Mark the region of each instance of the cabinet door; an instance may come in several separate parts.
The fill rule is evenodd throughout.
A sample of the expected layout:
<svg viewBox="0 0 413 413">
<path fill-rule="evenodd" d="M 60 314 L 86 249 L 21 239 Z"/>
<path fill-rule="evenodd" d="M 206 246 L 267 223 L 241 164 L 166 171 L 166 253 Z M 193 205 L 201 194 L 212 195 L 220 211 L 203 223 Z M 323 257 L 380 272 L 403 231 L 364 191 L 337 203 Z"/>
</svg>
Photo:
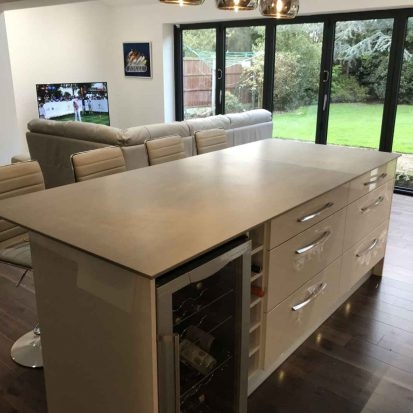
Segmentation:
<svg viewBox="0 0 413 413">
<path fill-rule="evenodd" d="M 338 259 L 307 283 L 300 289 L 285 300 L 272 311 L 266 315 L 266 336 L 265 359 L 265 369 L 270 369 L 274 364 L 279 362 L 286 357 L 312 333 L 325 319 L 331 311 L 332 306 L 336 303 L 339 295 L 339 280 L 341 264 L 341 259 Z"/>
<path fill-rule="evenodd" d="M 298 288 L 304 284 L 337 258 L 342 253 L 345 219 L 345 210 L 341 210 L 333 215 L 281 245 L 270 252 L 269 256 L 268 279 L 268 292 L 266 300 L 266 308 L 267 312 L 271 310 Z"/>
</svg>

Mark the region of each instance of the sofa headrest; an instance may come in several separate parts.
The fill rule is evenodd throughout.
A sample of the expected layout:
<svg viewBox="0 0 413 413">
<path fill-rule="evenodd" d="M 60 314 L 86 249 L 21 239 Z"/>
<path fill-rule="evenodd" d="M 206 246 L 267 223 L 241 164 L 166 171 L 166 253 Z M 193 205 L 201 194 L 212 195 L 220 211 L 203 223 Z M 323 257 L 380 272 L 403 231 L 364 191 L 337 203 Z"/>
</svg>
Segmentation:
<svg viewBox="0 0 413 413">
<path fill-rule="evenodd" d="M 150 139 L 150 135 L 148 130 L 146 126 L 139 126 L 135 127 L 131 127 L 123 130 L 123 145 L 128 146 L 132 146 L 142 144 L 147 140 Z"/>
<path fill-rule="evenodd" d="M 33 119 L 28 124 L 28 128 L 30 132 L 62 136 L 74 139 L 91 141 L 113 145 L 119 145 L 123 143 L 124 139 L 120 129 L 108 126 L 91 123 L 85 123 L 70 121 L 63 122 L 43 119 Z"/>
<path fill-rule="evenodd" d="M 170 123 L 163 123 L 147 125 L 146 126 L 150 136 L 150 139 L 157 139 L 166 136 L 170 135 L 174 135 L 182 137 L 187 137 L 191 135 L 189 128 L 186 122 L 172 122 Z"/>
<path fill-rule="evenodd" d="M 208 129 L 224 129 L 226 130 L 231 128 L 230 122 L 229 118 L 225 115 L 216 115 L 210 117 L 204 118 L 190 119 L 186 120 L 190 130 L 191 135 L 194 135 L 196 131 Z"/>
<path fill-rule="evenodd" d="M 231 126 L 230 127 L 231 129 L 241 127 L 253 125 L 259 123 L 272 122 L 272 117 L 271 112 L 264 109 L 256 109 L 245 112 L 230 114 L 225 115 L 229 118 Z"/>
</svg>

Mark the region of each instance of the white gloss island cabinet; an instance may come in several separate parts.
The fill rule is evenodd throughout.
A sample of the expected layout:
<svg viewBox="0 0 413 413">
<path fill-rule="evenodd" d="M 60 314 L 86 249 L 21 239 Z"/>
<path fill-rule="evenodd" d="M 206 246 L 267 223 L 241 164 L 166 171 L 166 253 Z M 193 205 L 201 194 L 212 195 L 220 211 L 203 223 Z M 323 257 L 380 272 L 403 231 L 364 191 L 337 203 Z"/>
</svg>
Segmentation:
<svg viewBox="0 0 413 413">
<path fill-rule="evenodd" d="M 256 142 L 194 157 L 5 200 L 0 203 L 0 216 L 30 230 L 38 315 L 41 326 L 48 413 L 158 413 L 164 399 L 160 390 L 160 376 L 166 374 L 158 364 L 160 349 L 157 285 L 171 274 L 245 234 L 249 235 L 251 251 L 248 255 L 247 285 L 251 293 L 235 299 L 235 309 L 243 305 L 242 329 L 246 344 L 231 362 L 236 370 L 242 363 L 245 381 L 235 399 L 242 400 L 244 412 L 246 393 L 250 393 L 267 377 L 362 283 L 371 271 L 380 272 L 385 252 L 387 230 L 397 155 L 374 151 L 273 140 Z M 177 412 L 181 409 L 176 400 L 170 411 Z M 174 388 L 167 388 L 168 396 L 173 398 Z M 170 355 L 170 364 L 177 361 Z"/>
<path fill-rule="evenodd" d="M 262 352 L 261 365 L 255 364 L 250 373 L 249 391 L 251 392 L 289 356 L 342 303 L 374 270 L 377 275 L 381 274 L 383 260 L 385 252 L 387 233 L 394 182 L 396 161 L 394 160 L 275 218 L 262 226 L 262 230 L 267 232 L 267 238 L 263 243 L 266 259 L 265 270 L 262 277 L 265 292 L 264 310 L 259 321 L 262 327 L 261 346 Z"/>
</svg>

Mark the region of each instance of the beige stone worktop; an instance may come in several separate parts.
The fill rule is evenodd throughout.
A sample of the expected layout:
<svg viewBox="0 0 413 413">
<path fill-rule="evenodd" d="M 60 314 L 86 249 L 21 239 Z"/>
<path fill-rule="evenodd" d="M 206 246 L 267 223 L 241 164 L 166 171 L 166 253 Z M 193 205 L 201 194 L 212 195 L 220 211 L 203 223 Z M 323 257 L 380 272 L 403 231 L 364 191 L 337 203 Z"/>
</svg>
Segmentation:
<svg viewBox="0 0 413 413">
<path fill-rule="evenodd" d="M 0 216 L 39 233 L 116 263 L 151 278 L 162 274 L 244 232 L 249 229 L 396 158 L 398 155 L 373 151 L 277 140 L 264 140 L 182 160 L 136 170 L 1 201 Z"/>
</svg>

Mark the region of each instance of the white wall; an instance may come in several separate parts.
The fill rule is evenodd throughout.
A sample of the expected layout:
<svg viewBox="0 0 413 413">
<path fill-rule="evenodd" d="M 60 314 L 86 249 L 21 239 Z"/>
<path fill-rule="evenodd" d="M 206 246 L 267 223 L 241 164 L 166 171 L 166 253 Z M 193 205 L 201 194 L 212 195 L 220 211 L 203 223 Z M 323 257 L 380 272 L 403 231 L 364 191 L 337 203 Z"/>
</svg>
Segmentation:
<svg viewBox="0 0 413 413">
<path fill-rule="evenodd" d="M 0 105 L 0 164 L 6 164 L 10 162 L 11 156 L 17 153 L 19 148 L 19 141 L 17 125 L 16 110 L 13 87 L 7 40 L 6 26 L 5 21 L 4 14 L 0 14 L 0 88 L 1 92 Z"/>
<path fill-rule="evenodd" d="M 110 71 L 106 63 L 111 57 L 107 47 L 110 30 L 108 7 L 97 2 L 90 2 L 70 5 L 63 5 L 21 10 L 9 11 L 5 12 L 9 50 L 13 80 L 15 102 L 17 109 L 17 121 L 19 136 L 19 145 L 20 151 L 24 151 L 26 146 L 25 136 L 27 121 L 38 117 L 35 85 L 43 83 L 76 82 L 105 81 L 110 79 Z"/>
<path fill-rule="evenodd" d="M 5 13 L 13 87 L 10 82 L 10 72 L 4 73 L 3 62 L 0 71 L 0 89 L 14 97 L 17 110 L 17 129 L 12 115 L 8 118 L 10 142 L 18 141 L 17 147 L 11 150 L 18 152 L 24 151 L 26 123 L 37 115 L 35 83 L 108 81 L 111 124 L 122 128 L 142 124 L 169 121 L 174 119 L 173 24 L 236 19 L 259 18 L 259 11 L 239 13 L 225 12 L 215 9 L 215 0 L 206 0 L 203 6 L 180 7 L 162 4 L 155 0 L 149 5 L 135 5 L 140 3 L 134 0 L 132 5 L 112 7 L 99 1 L 4 12 Z M 333 12 L 402 7 L 413 7 L 413 0 L 374 0 L 370 1 L 348 0 L 344 2 L 325 0 L 301 0 L 301 15 Z M 130 41 L 152 41 L 153 78 L 147 79 L 123 76 L 122 43 Z M 120 4 L 114 0 L 103 0 L 112 5 Z M 1 60 L 7 59 L 7 53 L 1 53 Z M 5 104 L 0 100 L 0 109 Z M 8 51 L 3 42 L 3 50 Z"/>
</svg>

